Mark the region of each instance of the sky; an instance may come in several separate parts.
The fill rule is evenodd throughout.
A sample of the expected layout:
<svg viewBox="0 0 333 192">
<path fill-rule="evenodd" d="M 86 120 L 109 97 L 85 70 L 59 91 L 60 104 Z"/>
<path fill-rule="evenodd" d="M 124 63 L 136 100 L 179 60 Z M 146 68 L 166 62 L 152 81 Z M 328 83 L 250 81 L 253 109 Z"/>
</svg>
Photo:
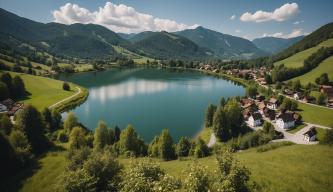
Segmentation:
<svg viewBox="0 0 333 192">
<path fill-rule="evenodd" d="M 190 0 L 78 0 L 0 0 L 0 7 L 6 10 L 14 13 L 20 16 L 44 23 L 55 22 L 66 24 L 79 23 L 93 23 L 102 25 L 116 32 L 131 33 L 136 33 L 144 31 L 159 31 L 164 30 L 170 32 L 193 28 L 201 26 L 227 34 L 233 35 L 249 39 L 271 36 L 285 38 L 295 37 L 301 35 L 306 35 L 323 25 L 333 21 L 333 0 L 315 0 L 317 1 L 303 0 L 286 1 L 280 0 Z"/>
</svg>

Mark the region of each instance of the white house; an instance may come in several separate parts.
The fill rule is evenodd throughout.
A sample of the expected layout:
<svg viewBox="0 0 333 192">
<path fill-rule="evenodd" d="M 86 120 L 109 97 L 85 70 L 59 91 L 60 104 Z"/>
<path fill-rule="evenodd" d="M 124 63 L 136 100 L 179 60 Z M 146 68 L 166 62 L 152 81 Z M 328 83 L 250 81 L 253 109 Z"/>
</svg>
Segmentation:
<svg viewBox="0 0 333 192">
<path fill-rule="evenodd" d="M 295 126 L 295 119 L 294 119 L 292 114 L 288 113 L 283 113 L 285 114 L 280 115 L 276 121 L 277 126 L 281 129 L 289 129 Z"/>
<path fill-rule="evenodd" d="M 310 141 L 314 141 L 316 140 L 316 136 L 317 132 L 315 128 L 313 127 L 311 128 L 306 132 L 302 135 L 304 136 L 303 140 L 310 142 Z"/>
<path fill-rule="evenodd" d="M 296 100 L 300 100 L 302 97 L 301 93 L 299 92 L 295 93 L 294 92 L 293 98 Z"/>
<path fill-rule="evenodd" d="M 250 126 L 255 127 L 260 126 L 262 123 L 262 117 L 260 113 L 253 113 L 249 118 L 248 123 Z"/>
<path fill-rule="evenodd" d="M 273 98 L 270 98 L 269 102 L 267 104 L 267 108 L 274 110 L 276 110 L 278 107 L 278 103 L 277 99 L 276 99 L 272 97 Z"/>
<path fill-rule="evenodd" d="M 4 105 L 0 103 L 0 113 L 5 112 L 9 111 L 8 110 L 8 108 Z"/>
</svg>

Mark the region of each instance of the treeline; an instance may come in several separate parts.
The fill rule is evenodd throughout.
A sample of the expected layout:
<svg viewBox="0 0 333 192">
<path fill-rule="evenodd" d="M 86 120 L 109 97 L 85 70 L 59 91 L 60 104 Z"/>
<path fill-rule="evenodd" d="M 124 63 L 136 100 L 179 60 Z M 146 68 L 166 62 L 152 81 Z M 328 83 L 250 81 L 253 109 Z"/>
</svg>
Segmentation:
<svg viewBox="0 0 333 192">
<path fill-rule="evenodd" d="M 9 98 L 16 99 L 24 97 L 27 94 L 24 83 L 20 76 L 15 75 L 13 79 L 9 73 L 0 73 L 0 101 Z"/>
<path fill-rule="evenodd" d="M 288 68 L 283 65 L 283 64 L 275 68 L 272 72 L 272 81 L 275 82 L 279 82 L 287 80 L 304 74 L 308 72 L 316 67 L 324 60 L 329 57 L 333 55 L 333 47 L 323 47 L 318 50 L 318 51 L 314 53 L 305 60 L 304 61 L 303 66 L 298 68 Z"/>
</svg>

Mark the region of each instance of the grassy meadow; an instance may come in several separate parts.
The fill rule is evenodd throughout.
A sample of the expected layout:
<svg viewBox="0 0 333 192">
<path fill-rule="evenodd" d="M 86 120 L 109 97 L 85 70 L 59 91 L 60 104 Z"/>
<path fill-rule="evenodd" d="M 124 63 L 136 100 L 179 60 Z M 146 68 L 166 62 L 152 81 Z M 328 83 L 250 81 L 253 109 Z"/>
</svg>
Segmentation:
<svg viewBox="0 0 333 192">
<path fill-rule="evenodd" d="M 301 115 L 303 120 L 310 123 L 317 124 L 325 126 L 333 126 L 333 111 L 332 109 L 315 106 L 302 103 L 298 102 L 298 107 L 299 111 L 298 111 Z"/>
<path fill-rule="evenodd" d="M 311 83 L 315 84 L 315 79 L 321 75 L 323 73 L 327 73 L 329 77 L 329 79 L 333 79 L 333 56 L 330 57 L 326 59 L 317 66 L 319 67 L 317 67 L 305 74 L 294 78 L 289 81 L 301 80 L 300 81 L 302 85 L 308 85 L 306 84 Z"/>
<path fill-rule="evenodd" d="M 42 109 L 51 105 L 76 93 L 78 91 L 75 87 L 75 85 L 71 84 L 71 89 L 70 91 L 66 91 L 62 89 L 63 82 L 61 81 L 43 77 L 39 76 L 35 76 L 26 74 L 10 72 L 12 76 L 18 75 L 23 79 L 26 89 L 29 93 L 29 95 L 24 98 L 21 99 L 20 102 L 24 102 L 26 104 L 31 104 L 35 106 L 38 110 L 42 110 Z"/>
<path fill-rule="evenodd" d="M 311 54 L 315 53 L 316 51 L 322 47 L 328 47 L 333 46 L 333 38 L 325 41 L 316 46 L 305 50 L 297 53 L 287 58 L 282 60 L 275 63 L 273 64 L 276 66 L 283 64 L 285 65 L 285 67 L 291 68 L 295 68 L 302 67 L 303 65 L 304 60 L 308 58 Z"/>
</svg>

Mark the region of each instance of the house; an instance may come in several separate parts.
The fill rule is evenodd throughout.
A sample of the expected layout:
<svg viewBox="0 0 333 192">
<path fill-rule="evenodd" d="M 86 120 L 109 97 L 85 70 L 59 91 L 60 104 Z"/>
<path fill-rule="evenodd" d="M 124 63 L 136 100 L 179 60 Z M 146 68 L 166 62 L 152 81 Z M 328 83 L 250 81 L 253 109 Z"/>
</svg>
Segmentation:
<svg viewBox="0 0 333 192">
<path fill-rule="evenodd" d="M 294 93 L 293 97 L 295 100 L 299 100 L 303 98 L 303 96 L 301 92 L 298 92 Z"/>
<path fill-rule="evenodd" d="M 244 109 L 242 113 L 244 120 L 248 120 L 249 116 L 250 118 L 251 113 L 250 109 L 245 109 L 245 111 Z"/>
<path fill-rule="evenodd" d="M 8 110 L 8 109 L 5 105 L 0 103 L 0 113 L 7 112 Z"/>
<path fill-rule="evenodd" d="M 264 110 L 268 107 L 266 107 L 266 103 L 263 101 L 257 104 L 258 106 L 258 108 L 261 114 L 263 114 Z"/>
<path fill-rule="evenodd" d="M 320 92 L 325 93 L 323 94 L 327 94 L 328 97 L 331 98 L 333 97 L 333 90 L 332 86 L 325 85 L 321 85 L 320 88 Z"/>
<path fill-rule="evenodd" d="M 285 88 L 284 92 L 286 95 L 291 96 L 292 96 L 294 92 L 292 90 L 286 89 Z"/>
<path fill-rule="evenodd" d="M 250 126 L 255 127 L 260 126 L 262 123 L 262 118 L 261 114 L 257 112 L 258 113 L 253 113 L 249 118 L 248 122 Z"/>
<path fill-rule="evenodd" d="M 267 104 L 267 108 L 274 110 L 276 110 L 278 107 L 278 103 L 277 99 L 272 97 L 273 98 L 270 98 L 269 102 Z"/>
<path fill-rule="evenodd" d="M 275 115 L 276 115 L 274 110 L 273 110 L 266 108 L 265 108 L 263 112 L 263 114 L 267 119 L 268 117 L 271 121 L 275 120 Z"/>
<path fill-rule="evenodd" d="M 8 98 L 8 99 L 2 101 L 1 103 L 6 106 L 8 110 L 12 108 L 13 107 L 15 103 L 12 99 Z"/>
<path fill-rule="evenodd" d="M 256 95 L 256 100 L 260 102 L 261 102 L 265 100 L 265 96 L 261 95 Z"/>
<path fill-rule="evenodd" d="M 279 115 L 276 122 L 277 126 L 281 129 L 289 129 L 295 126 L 295 120 L 293 116 L 293 114 L 289 113 L 284 113 L 280 115 Z"/>
<path fill-rule="evenodd" d="M 310 142 L 310 141 L 314 141 L 316 140 L 316 136 L 317 132 L 315 128 L 313 127 L 311 128 L 306 132 L 302 135 L 304 136 L 303 140 Z"/>
<path fill-rule="evenodd" d="M 240 101 L 243 108 L 247 108 L 254 104 L 254 100 L 246 98 L 242 99 L 240 100 L 242 101 Z"/>
</svg>

